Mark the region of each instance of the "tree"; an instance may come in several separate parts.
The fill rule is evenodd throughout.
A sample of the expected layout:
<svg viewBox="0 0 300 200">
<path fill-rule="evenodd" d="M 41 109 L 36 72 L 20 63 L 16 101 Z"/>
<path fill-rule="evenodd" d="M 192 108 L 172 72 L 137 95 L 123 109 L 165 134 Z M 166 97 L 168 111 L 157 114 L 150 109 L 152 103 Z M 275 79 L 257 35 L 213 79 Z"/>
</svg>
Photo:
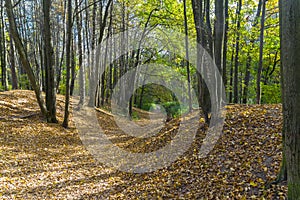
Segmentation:
<svg viewBox="0 0 300 200">
<path fill-rule="evenodd" d="M 203 55 L 203 51 L 200 47 L 199 45 L 203 45 L 202 46 L 212 57 L 212 52 L 211 35 L 209 7 L 209 1 L 207 0 L 203 2 L 202 0 L 201 1 L 193 0 L 192 3 L 193 11 L 194 15 L 194 19 L 196 30 L 198 47 L 197 50 L 197 68 L 200 69 L 201 73 L 204 73 L 205 67 L 202 68 L 201 59 Z M 198 75 L 197 73 L 198 78 L 199 96 L 199 101 L 201 105 L 205 118 L 206 123 L 209 123 L 210 119 L 209 120 L 209 115 L 211 108 L 210 95 L 207 87 L 204 80 L 199 73 Z M 203 4 L 205 5 L 206 9 L 203 9 Z M 204 20 L 204 16 L 206 16 L 205 18 Z"/>
<path fill-rule="evenodd" d="M 79 5 L 78 0 L 75 1 L 76 5 L 76 11 L 75 9 L 76 15 L 76 22 L 78 33 L 78 44 L 79 62 L 79 76 L 80 94 L 80 99 L 79 103 L 81 106 L 84 102 L 85 96 L 85 70 L 83 64 L 83 60 L 82 37 L 82 17 L 81 13 L 76 13 L 78 12 L 78 8 L 80 8 L 80 3 Z"/>
<path fill-rule="evenodd" d="M 0 55 L 1 69 L 1 81 L 3 89 L 5 90 L 9 89 L 7 87 L 7 77 L 6 60 L 6 55 L 5 38 L 5 33 L 4 26 L 5 26 L 3 14 L 3 10 L 2 3 L 1 4 L 1 8 L 0 13 L 1 17 L 0 28 Z"/>
<path fill-rule="evenodd" d="M 300 123 L 300 70 L 300 58 L 299 54 L 300 48 L 300 6 L 300 2 L 292 0 L 279 0 L 280 14 L 280 25 L 281 29 L 280 33 L 281 41 L 281 50 L 282 72 L 283 113 L 283 129 L 285 136 L 285 148 L 288 182 L 288 199 L 299 199 L 300 195 Z"/>
<path fill-rule="evenodd" d="M 223 82 L 226 89 L 227 85 L 227 57 L 228 43 L 228 39 L 229 19 L 229 0 L 225 0 L 224 10 L 225 14 L 225 18 L 224 21 L 225 25 L 224 30 L 224 36 L 223 53 L 223 67 L 222 74 Z"/>
<path fill-rule="evenodd" d="M 250 73 L 252 58 L 251 54 L 253 50 L 255 42 L 255 38 L 254 40 L 255 35 L 253 31 L 252 31 L 251 35 L 250 44 L 250 48 L 247 54 L 246 69 L 245 78 L 244 78 L 243 103 L 246 104 L 248 100 L 248 94 L 250 79 Z M 260 17 L 262 5 L 262 0 L 259 0 L 256 16 L 255 17 L 254 22 L 252 25 L 252 29 L 253 29 L 257 26 L 259 17 Z"/>
<path fill-rule="evenodd" d="M 186 53 L 186 65 L 187 71 L 188 89 L 188 94 L 189 112 L 193 111 L 192 110 L 192 106 L 191 87 L 190 68 L 189 61 L 189 50 L 188 33 L 188 28 L 187 11 L 186 0 L 183 0 L 184 8 L 184 17 L 185 35 Z"/>
<path fill-rule="evenodd" d="M 22 42 L 18 31 L 17 28 L 13 11 L 13 7 L 11 1 L 9 0 L 5 0 L 5 5 L 9 22 L 9 28 L 11 35 L 14 40 L 16 48 L 20 57 L 20 59 L 22 66 L 25 70 L 27 74 L 28 78 L 35 93 L 40 109 L 42 113 L 47 119 L 47 121 L 51 121 L 51 118 L 49 118 L 48 112 L 41 93 L 39 83 L 37 83 L 36 78 L 32 69 L 24 46 Z"/>
<path fill-rule="evenodd" d="M 220 74 L 222 74 L 224 60 L 222 59 L 224 47 L 223 48 L 224 43 L 225 23 L 225 11 L 224 0 L 215 0 L 215 13 L 216 17 L 214 27 L 215 25 L 214 32 L 214 57 L 215 63 L 218 69 Z M 222 93 L 221 89 L 222 87 L 221 82 L 218 82 L 216 86 L 217 86 L 216 90 L 217 90 L 218 97 L 218 102 L 222 102 L 220 101 L 223 100 L 219 95 L 223 94 Z"/>
<path fill-rule="evenodd" d="M 46 105 L 48 112 L 48 116 L 49 120 L 48 121 L 52 123 L 56 123 L 58 122 L 56 118 L 56 96 L 55 83 L 55 79 L 53 63 L 53 50 L 51 42 L 51 33 L 50 20 L 50 16 L 51 0 L 43 0 L 43 4 L 44 24 L 43 30 L 44 46 L 44 55 L 45 77 L 45 83 L 46 89 L 45 87 L 46 95 Z"/>
<path fill-rule="evenodd" d="M 261 77 L 263 66 L 263 56 L 264 44 L 264 40 L 265 22 L 266 4 L 266 0 L 262 0 L 262 10 L 261 23 L 260 40 L 260 46 L 259 63 L 257 77 L 257 86 L 256 97 L 257 95 L 256 103 L 259 104 L 261 103 Z"/>
<path fill-rule="evenodd" d="M 235 103 L 239 103 L 239 93 L 238 89 L 239 83 L 239 75 L 238 77 L 239 72 L 240 54 L 240 42 L 241 36 L 240 32 L 241 24 L 241 20 L 242 0 L 239 0 L 238 3 L 236 14 L 237 20 L 237 34 L 235 48 L 235 54 L 234 77 L 234 97 L 233 102 Z"/>
<path fill-rule="evenodd" d="M 15 48 L 13 42 L 13 40 L 11 34 L 10 35 L 10 49 L 9 53 L 10 57 L 10 65 L 12 77 L 12 89 L 18 89 L 18 80 L 16 71 L 15 60 L 15 50 L 14 50 Z"/>
<path fill-rule="evenodd" d="M 63 125 L 64 128 L 68 128 L 69 115 L 69 111 L 70 93 L 70 79 L 71 73 L 70 75 L 71 63 L 71 49 L 72 31 L 72 0 L 68 0 L 67 9 L 67 35 L 66 40 L 67 38 L 66 45 L 66 84 L 65 105 L 65 109 Z"/>
</svg>

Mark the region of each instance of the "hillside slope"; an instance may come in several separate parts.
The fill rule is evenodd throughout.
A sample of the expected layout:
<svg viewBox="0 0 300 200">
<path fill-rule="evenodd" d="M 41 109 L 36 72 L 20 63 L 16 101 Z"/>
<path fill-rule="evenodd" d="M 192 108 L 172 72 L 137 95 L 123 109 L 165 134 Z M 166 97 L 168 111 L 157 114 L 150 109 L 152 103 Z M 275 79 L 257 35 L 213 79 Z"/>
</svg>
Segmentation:
<svg viewBox="0 0 300 200">
<path fill-rule="evenodd" d="M 214 149 L 207 158 L 199 159 L 198 154 L 202 139 L 205 135 L 203 127 L 198 130 L 197 139 L 185 155 L 168 167 L 152 173 L 136 174 L 121 172 L 97 162 L 82 144 L 74 124 L 70 129 L 63 129 L 60 124 L 47 124 L 41 117 L 34 97 L 34 93 L 30 91 L 11 91 L 0 93 L 0 199 L 101 199 L 105 198 L 118 199 L 200 199 L 284 199 L 287 188 L 285 184 L 265 188 L 266 183 L 274 181 L 278 172 L 281 159 L 281 124 L 282 118 L 280 105 L 266 105 L 258 106 L 234 105 L 228 106 L 227 117 L 222 135 Z M 146 140 L 138 140 L 134 138 L 125 136 L 112 121 L 112 116 L 102 113 L 98 113 L 98 119 L 109 135 L 115 135 L 114 144 L 132 151 L 141 152 L 152 151 L 164 145 L 177 131 L 173 128 L 179 125 L 175 119 L 163 128 L 157 137 Z M 63 115 L 63 97 L 58 95 L 58 118 L 61 124 Z"/>
</svg>

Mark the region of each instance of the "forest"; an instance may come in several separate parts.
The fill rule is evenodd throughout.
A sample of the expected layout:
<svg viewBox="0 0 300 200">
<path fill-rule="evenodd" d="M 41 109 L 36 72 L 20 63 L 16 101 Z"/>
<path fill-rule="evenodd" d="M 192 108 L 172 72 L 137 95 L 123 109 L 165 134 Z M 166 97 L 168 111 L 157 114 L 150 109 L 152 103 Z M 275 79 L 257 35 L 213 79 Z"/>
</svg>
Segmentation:
<svg viewBox="0 0 300 200">
<path fill-rule="evenodd" d="M 1 0 L 0 9 L 0 161 L 0 199 L 292 199 L 300 199 L 300 55 L 300 2 L 291 0 L 131 0 Z"/>
</svg>

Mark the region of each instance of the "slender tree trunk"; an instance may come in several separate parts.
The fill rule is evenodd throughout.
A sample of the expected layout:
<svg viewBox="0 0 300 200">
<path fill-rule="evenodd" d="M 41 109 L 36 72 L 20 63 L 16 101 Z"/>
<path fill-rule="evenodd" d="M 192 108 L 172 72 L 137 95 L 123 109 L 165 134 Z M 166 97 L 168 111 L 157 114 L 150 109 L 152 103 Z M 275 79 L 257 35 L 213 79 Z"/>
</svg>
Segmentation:
<svg viewBox="0 0 300 200">
<path fill-rule="evenodd" d="M 67 35 L 66 40 L 67 38 L 66 45 L 66 85 L 65 104 L 65 111 L 63 125 L 64 128 L 68 128 L 69 116 L 69 112 L 70 94 L 70 77 L 71 59 L 71 49 L 72 31 L 72 0 L 68 0 L 67 9 Z"/>
<path fill-rule="evenodd" d="M 228 43 L 228 39 L 229 21 L 229 9 L 228 4 L 229 4 L 228 0 L 225 0 L 225 8 L 224 6 L 225 12 L 225 25 L 224 36 L 223 53 L 223 73 L 222 78 L 223 76 L 223 82 L 226 90 L 227 88 L 227 57 Z"/>
<path fill-rule="evenodd" d="M 2 2 L 1 4 L 1 8 L 0 12 L 1 17 L 0 34 L 0 59 L 2 72 L 1 75 L 1 80 L 3 89 L 6 90 L 8 89 L 7 84 L 7 77 L 6 60 L 6 50 L 5 35 L 5 31 L 4 26 L 5 26 L 4 22 L 3 11 Z"/>
<path fill-rule="evenodd" d="M 300 195 L 300 123 L 300 78 L 300 58 L 299 54 L 300 50 L 300 8 L 300 2 L 293 0 L 279 0 L 280 14 L 280 24 L 281 28 L 280 32 L 281 42 L 282 79 L 283 97 L 283 129 L 285 136 L 285 153 L 287 170 L 288 184 L 288 199 L 294 200 L 299 199 Z"/>
<path fill-rule="evenodd" d="M 259 63 L 257 76 L 257 80 L 256 84 L 257 88 L 256 95 L 256 103 L 259 104 L 261 103 L 261 77 L 263 66 L 263 57 L 264 39 L 265 21 L 266 4 L 266 0 L 261 0 L 264 2 L 262 2 L 263 10 L 262 8 L 261 24 L 260 41 L 260 48 Z"/>
<path fill-rule="evenodd" d="M 188 29 L 187 12 L 186 4 L 186 0 L 183 0 L 184 8 L 184 20 L 185 32 L 185 36 L 186 54 L 186 67 L 187 71 L 188 89 L 188 98 L 189 112 L 193 111 L 192 110 L 192 105 L 191 88 L 191 83 L 190 72 L 189 55 L 189 44 Z"/>
<path fill-rule="evenodd" d="M 229 102 L 232 103 L 233 103 L 233 90 L 234 84 L 233 86 L 234 81 L 233 78 L 234 80 L 233 74 L 234 76 L 234 57 L 235 51 L 233 51 L 231 56 L 230 75 L 230 81 L 229 85 L 230 89 L 229 96 Z M 234 50 L 234 46 L 233 44 L 233 48 Z"/>
<path fill-rule="evenodd" d="M 70 90 L 70 95 L 73 96 L 74 89 L 75 87 L 76 71 L 76 57 L 75 59 L 76 51 L 74 41 L 74 39 L 72 39 L 71 44 L 71 75 Z"/>
<path fill-rule="evenodd" d="M 224 47 L 223 49 L 224 42 L 225 24 L 225 15 L 224 4 L 224 0 L 215 0 L 215 16 L 216 14 L 214 33 L 214 57 L 215 63 L 218 69 L 220 74 L 222 74 L 223 66 L 223 57 L 222 59 Z M 225 101 L 225 99 L 222 99 L 221 95 L 222 93 L 222 85 L 221 81 L 222 80 L 218 81 L 220 79 L 215 79 L 216 84 L 217 98 L 217 103 L 220 104 L 219 106 L 221 106 L 221 101 Z M 217 77 L 217 73 L 216 75 L 213 77 Z"/>
<path fill-rule="evenodd" d="M 15 50 L 12 37 L 10 33 L 10 53 L 9 51 L 10 57 L 10 65 L 12 77 L 12 88 L 13 90 L 18 89 L 18 80 L 16 71 L 15 58 Z"/>
<path fill-rule="evenodd" d="M 242 0 L 239 0 L 238 2 L 238 6 L 236 14 L 237 18 L 237 36 L 236 41 L 235 54 L 236 52 L 235 59 L 234 76 L 234 96 L 233 103 L 239 103 L 239 92 L 238 88 L 239 84 L 239 75 L 238 77 L 239 69 L 239 60 L 240 42 L 240 37 L 241 19 L 241 14 L 242 4 Z"/>
<path fill-rule="evenodd" d="M 247 54 L 246 69 L 245 77 L 244 80 L 243 97 L 243 103 L 246 104 L 247 104 L 248 100 L 248 94 L 250 79 L 250 71 L 252 62 L 252 58 L 251 54 L 253 50 L 255 43 L 255 39 L 253 38 L 251 38 L 250 43 L 250 50 Z M 262 0 L 259 0 L 258 7 L 256 15 L 254 22 L 252 26 L 252 29 L 256 27 L 258 23 L 260 17 L 262 6 Z"/>
<path fill-rule="evenodd" d="M 60 93 L 59 86 L 60 86 L 62 71 L 62 67 L 64 62 L 65 48 L 66 39 L 66 35 L 65 31 L 62 31 L 62 38 L 63 36 L 62 40 L 63 44 L 62 43 L 61 51 L 60 62 L 58 66 L 56 66 L 57 68 L 57 72 L 56 85 L 57 93 Z M 66 20 L 66 4 L 67 6 L 66 0 L 64 0 L 64 10 L 62 18 L 63 18 L 63 24 L 65 24 Z"/>
<path fill-rule="evenodd" d="M 96 13 L 97 9 L 96 0 L 94 0 L 94 3 L 92 11 L 92 24 L 91 43 L 91 53 L 92 53 L 91 57 L 92 59 L 89 68 L 89 101 L 88 105 L 91 107 L 94 107 L 95 105 L 96 89 L 96 84 L 98 79 L 98 75 L 95 68 L 94 63 L 96 43 Z"/>
<path fill-rule="evenodd" d="M 76 16 L 76 22 L 78 34 L 78 48 L 79 70 L 79 92 L 80 98 L 79 105 L 81 105 L 84 103 L 85 97 L 85 70 L 83 64 L 83 59 L 82 40 L 82 21 L 81 13 L 78 13 Z M 77 11 L 74 11 L 77 13 L 79 7 L 81 6 L 78 4 L 78 0 L 76 0 L 76 5 Z"/>
</svg>

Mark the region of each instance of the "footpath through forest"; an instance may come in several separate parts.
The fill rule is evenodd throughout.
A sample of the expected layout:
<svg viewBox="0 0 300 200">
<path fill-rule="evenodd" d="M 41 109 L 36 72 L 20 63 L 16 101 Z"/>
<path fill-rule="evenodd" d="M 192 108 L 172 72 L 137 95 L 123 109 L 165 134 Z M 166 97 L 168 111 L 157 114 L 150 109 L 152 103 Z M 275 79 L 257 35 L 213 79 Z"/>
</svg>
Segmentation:
<svg viewBox="0 0 300 200">
<path fill-rule="evenodd" d="M 201 124 L 195 141 L 187 152 L 171 165 L 155 172 L 142 174 L 125 173 L 105 166 L 95 160 L 83 145 L 74 124 L 68 129 L 62 128 L 60 124 L 48 124 L 41 118 L 33 91 L 11 91 L 0 93 L 0 199 L 145 199 L 281 199 L 285 198 L 287 189 L 286 184 L 265 186 L 276 179 L 281 160 L 282 142 L 281 128 L 282 124 L 281 105 L 233 105 L 227 106 L 227 114 L 223 134 L 214 149 L 206 158 L 200 159 L 198 155 L 202 140 L 205 136 L 205 129 Z M 105 128 L 106 134 L 112 136 L 113 143 L 125 149 L 135 152 L 149 152 L 161 147 L 171 140 L 175 134 L 179 124 L 179 120 L 172 120 L 154 137 L 147 139 L 140 139 L 129 137 L 119 130 L 111 115 L 98 111 L 98 119 L 101 126 Z M 63 119 L 64 98 L 58 95 L 57 104 L 57 112 L 60 123 Z M 146 118 L 142 116 L 141 123 L 145 123 Z"/>
</svg>

